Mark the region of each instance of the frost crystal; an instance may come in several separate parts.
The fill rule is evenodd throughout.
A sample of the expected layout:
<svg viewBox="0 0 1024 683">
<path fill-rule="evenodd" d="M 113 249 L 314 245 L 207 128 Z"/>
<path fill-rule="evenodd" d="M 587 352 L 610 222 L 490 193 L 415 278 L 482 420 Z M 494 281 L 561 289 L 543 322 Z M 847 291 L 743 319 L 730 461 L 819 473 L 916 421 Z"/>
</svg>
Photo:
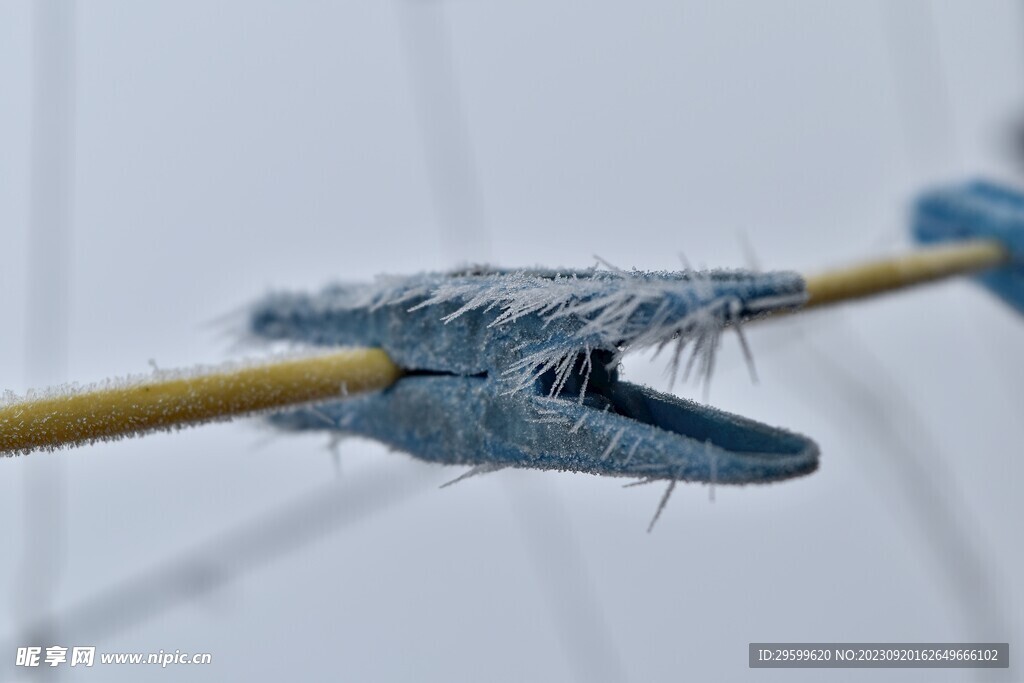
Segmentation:
<svg viewBox="0 0 1024 683">
<path fill-rule="evenodd" d="M 671 349 L 669 367 L 673 382 L 682 367 L 688 345 L 690 355 L 682 374 L 687 377 L 694 369 L 706 380 L 713 371 L 715 353 L 725 328 L 736 329 L 749 363 L 749 347 L 742 336 L 741 323 L 756 316 L 800 306 L 806 299 L 803 280 L 794 273 L 752 273 L 740 271 L 707 271 L 655 272 L 588 269 L 580 271 L 475 269 L 450 273 L 381 278 L 372 285 L 333 286 L 314 296 L 272 296 L 254 313 L 252 330 L 264 339 L 289 338 L 320 343 L 381 345 L 404 367 L 468 374 L 487 373 L 506 382 L 506 391 L 519 392 L 548 377 L 545 390 L 554 397 L 571 387 L 582 401 L 600 357 L 605 372 L 616 367 L 624 353 L 648 348 Z"/>
</svg>

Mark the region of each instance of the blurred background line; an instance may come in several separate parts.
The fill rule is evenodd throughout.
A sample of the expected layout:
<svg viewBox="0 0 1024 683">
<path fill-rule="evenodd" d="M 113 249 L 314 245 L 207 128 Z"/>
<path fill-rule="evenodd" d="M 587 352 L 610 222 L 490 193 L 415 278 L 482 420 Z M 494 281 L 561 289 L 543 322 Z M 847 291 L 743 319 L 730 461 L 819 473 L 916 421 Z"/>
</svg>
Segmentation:
<svg viewBox="0 0 1024 683">
<path fill-rule="evenodd" d="M 908 0 L 901 2 L 882 2 L 891 63 L 907 157 L 913 170 L 942 178 L 950 176 L 958 171 L 959 149 L 951 104 L 948 80 L 931 0 Z"/>
<path fill-rule="evenodd" d="M 444 0 L 397 0 L 396 10 L 420 127 L 425 169 L 434 202 L 443 255 L 457 263 L 488 259 L 490 250 L 490 240 L 485 225 L 482 193 L 476 169 L 475 155 L 454 68 L 449 25 Z"/>
<path fill-rule="evenodd" d="M 75 3 L 64 0 L 36 0 L 32 5 L 33 36 L 31 90 L 29 237 L 26 338 L 26 370 L 28 386 L 47 386 L 65 381 L 67 364 L 72 227 L 75 73 Z M 24 469 L 23 501 L 24 519 L 21 558 L 12 589 L 17 620 L 26 623 L 37 614 L 48 612 L 66 565 L 66 480 L 64 457 L 58 453 L 36 456 Z M 54 642 L 59 623 L 39 622 L 24 634 L 23 642 L 42 645 Z M 35 670 L 36 676 L 54 676 L 52 671 Z"/>
<path fill-rule="evenodd" d="M 267 512 L 219 533 L 148 570 L 124 576 L 69 607 L 43 617 L 42 623 L 60 622 L 62 638 L 69 643 L 101 644 L 107 638 L 139 625 L 183 604 L 210 597 L 214 591 L 283 557 L 324 539 L 348 525 L 367 520 L 382 511 L 401 504 L 424 492 L 433 491 L 443 478 L 440 469 L 405 462 L 398 466 L 383 466 L 357 476 L 335 479 Z M 21 635 L 3 640 L 2 653 L 13 653 L 22 642 Z M 10 672 L 0 668 L 0 676 Z"/>
<path fill-rule="evenodd" d="M 984 560 L 988 554 L 977 539 L 981 530 L 949 470 L 943 449 L 897 384 L 886 379 L 891 375 L 839 313 L 829 321 L 819 319 L 814 333 L 796 329 L 817 382 L 828 382 L 831 396 L 839 399 L 841 405 L 823 407 L 832 415 L 844 415 L 853 420 L 845 429 L 866 436 L 873 447 L 864 449 L 863 471 L 883 489 L 897 495 L 888 501 L 895 513 L 905 504 L 910 513 L 910 526 L 922 532 L 924 540 L 920 551 L 927 554 L 932 573 L 940 577 L 951 602 L 962 615 L 964 641 L 1013 640 L 1000 597 L 1006 591 Z M 831 321 L 834 336 L 843 340 L 826 352 L 809 337 Z M 822 393 L 816 393 L 812 402 L 816 409 L 822 409 Z M 835 360 L 840 353 L 844 361 Z M 800 397 L 810 396 L 798 391 Z"/>
<path fill-rule="evenodd" d="M 505 481 L 505 490 L 562 647 L 575 679 L 579 681 L 627 681 L 623 659 L 607 620 L 601 600 L 569 516 L 553 489 L 532 474 Z"/>
</svg>

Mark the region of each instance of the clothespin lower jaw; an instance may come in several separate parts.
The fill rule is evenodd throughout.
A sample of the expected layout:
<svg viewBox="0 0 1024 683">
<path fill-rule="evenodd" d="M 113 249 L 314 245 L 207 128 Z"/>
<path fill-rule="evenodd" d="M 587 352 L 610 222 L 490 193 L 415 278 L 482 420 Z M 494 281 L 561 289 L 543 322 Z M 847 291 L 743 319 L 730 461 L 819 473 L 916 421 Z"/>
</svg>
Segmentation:
<svg viewBox="0 0 1024 683">
<path fill-rule="evenodd" d="M 272 424 L 286 430 L 325 430 L 369 437 L 425 460 L 452 465 L 548 469 L 616 476 L 729 484 L 765 483 L 808 474 L 817 469 L 819 452 L 816 444 L 802 436 L 637 385 L 619 381 L 613 382 L 605 409 L 567 398 L 553 398 L 533 392 L 502 393 L 499 386 L 485 378 L 442 375 L 409 375 L 382 392 L 317 406 L 316 410 L 299 409 L 271 416 Z"/>
</svg>

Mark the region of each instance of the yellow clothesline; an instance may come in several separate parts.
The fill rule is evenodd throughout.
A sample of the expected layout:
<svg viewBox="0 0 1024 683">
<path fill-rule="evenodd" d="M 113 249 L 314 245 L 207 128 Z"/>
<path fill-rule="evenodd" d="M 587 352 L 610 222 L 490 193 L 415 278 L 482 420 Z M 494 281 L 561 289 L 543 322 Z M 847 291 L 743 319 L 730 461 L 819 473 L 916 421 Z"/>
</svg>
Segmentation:
<svg viewBox="0 0 1024 683">
<path fill-rule="evenodd" d="M 380 349 L 343 349 L 320 355 L 280 359 L 234 368 L 216 368 L 205 373 L 150 379 L 84 391 L 60 393 L 0 406 L 0 453 L 13 454 L 77 444 L 194 424 L 326 400 L 387 388 L 404 372 Z M 1007 263 L 1008 251 L 998 242 L 980 240 L 921 250 L 893 258 L 879 260 L 806 278 L 809 299 L 804 308 L 848 301 L 961 274 L 970 274 Z"/>
</svg>

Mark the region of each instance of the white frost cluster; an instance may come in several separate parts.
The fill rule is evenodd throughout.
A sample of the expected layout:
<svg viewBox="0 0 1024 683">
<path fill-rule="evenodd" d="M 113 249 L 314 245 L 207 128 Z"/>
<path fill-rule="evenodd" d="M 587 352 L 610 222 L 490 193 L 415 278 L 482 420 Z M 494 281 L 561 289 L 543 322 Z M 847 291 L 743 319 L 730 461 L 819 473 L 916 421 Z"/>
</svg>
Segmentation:
<svg viewBox="0 0 1024 683">
<path fill-rule="evenodd" d="M 448 322 L 473 311 L 498 312 L 490 327 L 513 324 L 527 316 L 539 315 L 545 326 L 557 320 L 574 318 L 580 321 L 569 339 L 529 344 L 533 349 L 509 367 L 506 373 L 518 376 L 512 391 L 523 390 L 544 373 L 553 370 L 556 377 L 551 393 L 556 396 L 564 387 L 582 353 L 580 372 L 584 377 L 584 388 L 591 371 L 590 358 L 594 348 L 615 349 L 614 364 L 628 351 L 656 348 L 656 355 L 669 345 L 674 344 L 669 368 L 673 384 L 680 369 L 686 347 L 692 342 L 691 354 L 684 370 L 685 378 L 699 360 L 699 374 L 707 380 L 712 375 L 715 353 L 725 327 L 734 327 L 753 373 L 751 356 L 741 328 L 741 314 L 800 305 L 806 300 L 803 292 L 743 302 L 735 295 L 716 295 L 709 272 L 686 271 L 676 274 L 595 270 L 566 274 L 523 271 L 468 277 L 452 277 L 429 289 L 417 288 L 416 295 L 429 297 L 409 310 L 447 303 L 462 304 L 442 320 Z M 410 300 L 409 289 L 405 289 L 398 300 Z M 396 303 L 380 295 L 377 302 Z M 637 315 L 641 309 L 654 312 Z"/>
</svg>

